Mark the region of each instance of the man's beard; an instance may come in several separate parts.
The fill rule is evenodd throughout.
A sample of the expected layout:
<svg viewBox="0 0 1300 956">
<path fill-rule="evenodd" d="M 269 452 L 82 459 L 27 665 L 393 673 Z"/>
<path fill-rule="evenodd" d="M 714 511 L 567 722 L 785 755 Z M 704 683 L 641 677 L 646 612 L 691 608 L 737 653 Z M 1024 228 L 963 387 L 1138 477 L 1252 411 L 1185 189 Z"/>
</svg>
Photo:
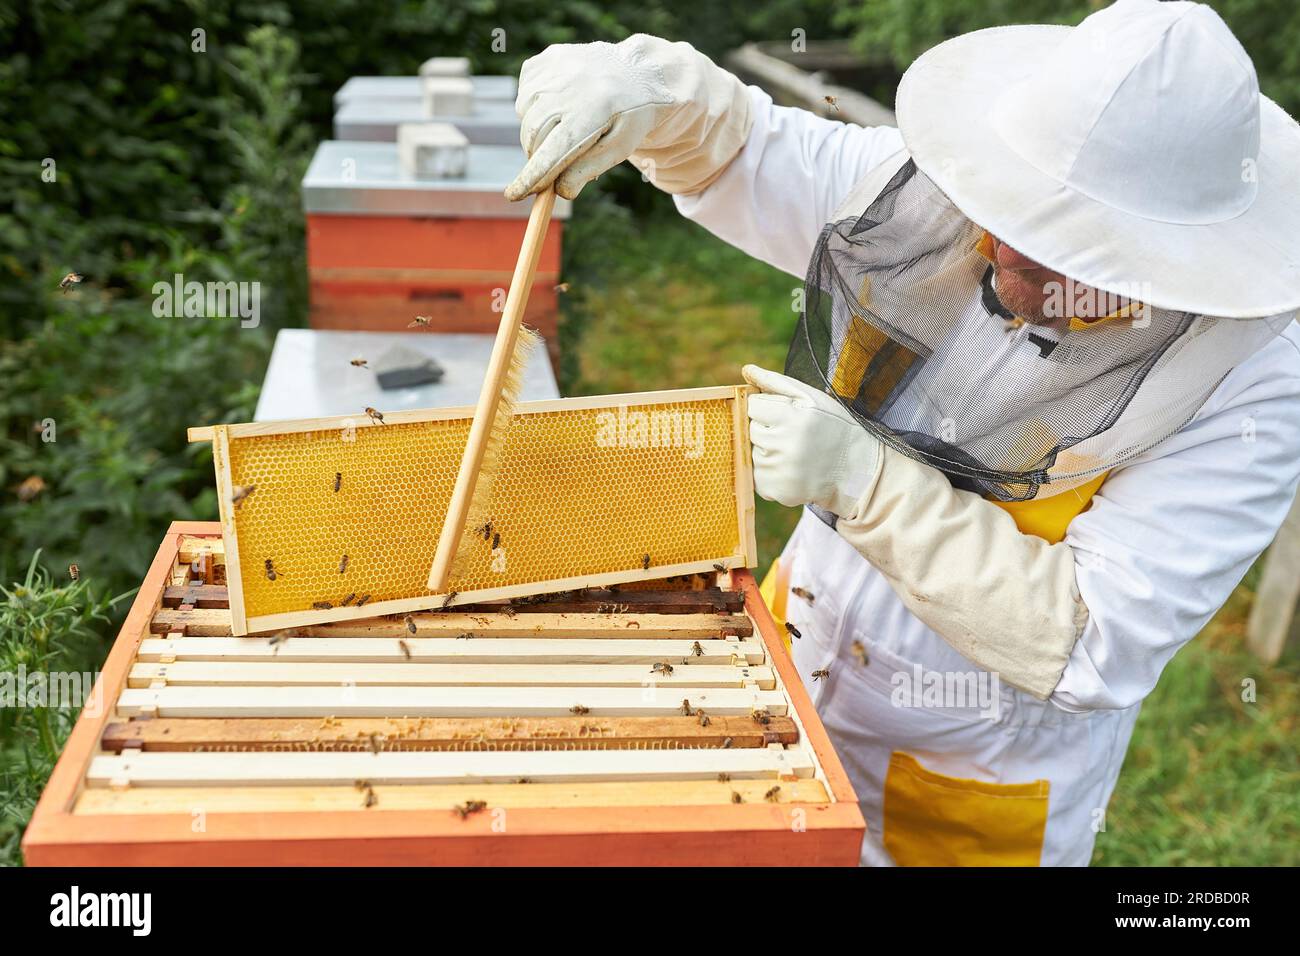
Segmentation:
<svg viewBox="0 0 1300 956">
<path fill-rule="evenodd" d="M 1059 319 L 1046 316 L 1043 310 L 1045 301 L 1045 289 L 1034 285 L 1023 277 L 994 263 L 993 291 L 1000 302 L 1015 315 L 1034 325 L 1051 325 Z"/>
</svg>

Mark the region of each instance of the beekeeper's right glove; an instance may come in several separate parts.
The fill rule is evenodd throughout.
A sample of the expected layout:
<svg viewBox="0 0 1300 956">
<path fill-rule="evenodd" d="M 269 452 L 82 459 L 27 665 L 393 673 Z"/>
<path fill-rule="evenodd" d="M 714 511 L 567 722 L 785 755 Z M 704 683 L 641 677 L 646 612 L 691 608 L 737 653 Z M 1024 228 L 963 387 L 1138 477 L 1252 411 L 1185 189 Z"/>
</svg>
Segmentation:
<svg viewBox="0 0 1300 956">
<path fill-rule="evenodd" d="M 556 44 L 525 62 L 521 71 L 516 109 L 521 121 L 521 144 L 530 159 L 504 193 L 513 202 L 554 184 L 560 197 L 574 199 L 586 183 L 629 157 L 650 181 L 670 194 L 699 192 L 717 178 L 743 146 L 751 125 L 749 97 L 742 83 L 687 44 L 638 34 L 618 43 Z"/>
</svg>

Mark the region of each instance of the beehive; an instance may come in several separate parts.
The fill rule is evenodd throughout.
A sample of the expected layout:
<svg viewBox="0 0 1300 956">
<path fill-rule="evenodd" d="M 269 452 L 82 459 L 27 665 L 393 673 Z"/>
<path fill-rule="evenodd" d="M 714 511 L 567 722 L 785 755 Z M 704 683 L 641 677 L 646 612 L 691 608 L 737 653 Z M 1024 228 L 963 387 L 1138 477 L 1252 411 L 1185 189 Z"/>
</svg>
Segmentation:
<svg viewBox="0 0 1300 956">
<path fill-rule="evenodd" d="M 526 160 L 519 146 L 469 146 L 466 176 L 441 179 L 419 179 L 402 171 L 396 142 L 324 142 L 320 143 L 302 182 L 311 301 L 311 325 L 315 328 L 405 332 L 415 314 L 428 316 L 431 328 L 443 332 L 494 332 L 499 320 L 504 290 L 509 287 L 530 204 L 507 202 L 501 193 Z M 525 320 L 555 345 L 562 232 L 572 206 L 560 199 L 549 226 Z"/>
<path fill-rule="evenodd" d="M 23 837 L 26 862 L 36 865 L 574 864 L 780 865 L 856 863 L 864 826 L 857 801 L 747 571 L 697 574 L 609 591 L 576 593 L 512 607 L 479 605 L 459 613 L 419 612 L 413 636 L 402 622 L 377 618 L 315 626 L 283 641 L 233 636 L 223 541 L 216 523 L 188 522 L 170 528 L 102 669 L 91 703 L 80 716 Z"/>
<path fill-rule="evenodd" d="M 195 429 L 191 437 L 214 440 L 214 458 L 230 569 L 231 603 L 236 634 L 590 586 L 616 584 L 754 563 L 753 501 L 742 386 L 522 403 L 508 430 L 489 513 L 492 528 L 464 543 L 463 571 L 450 582 L 451 595 L 437 595 L 427 589 L 428 574 L 472 418 L 472 409 L 443 409 L 385 414 L 381 423 L 366 416 Z M 232 505 L 233 488 L 256 489 L 237 505 Z"/>
</svg>

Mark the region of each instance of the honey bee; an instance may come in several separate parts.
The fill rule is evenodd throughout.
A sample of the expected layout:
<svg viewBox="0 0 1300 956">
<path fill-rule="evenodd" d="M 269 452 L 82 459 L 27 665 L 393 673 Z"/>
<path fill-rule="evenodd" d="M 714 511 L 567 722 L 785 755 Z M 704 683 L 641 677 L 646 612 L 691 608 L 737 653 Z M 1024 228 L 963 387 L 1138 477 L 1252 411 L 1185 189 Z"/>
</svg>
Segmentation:
<svg viewBox="0 0 1300 956">
<path fill-rule="evenodd" d="M 587 707 L 580 704 L 577 704 L 570 708 L 570 713 L 579 716 L 583 716 L 590 713 L 590 709 Z"/>
<path fill-rule="evenodd" d="M 825 667 L 813 671 L 811 675 L 814 682 L 820 680 L 829 678 L 830 671 L 829 667 Z"/>
<path fill-rule="evenodd" d="M 412 654 L 408 644 L 404 639 L 399 639 L 398 643 L 401 650 L 404 655 L 405 659 L 409 660 L 412 658 Z"/>
<path fill-rule="evenodd" d="M 22 481 L 15 491 L 19 500 L 25 503 L 32 501 L 46 489 L 47 485 L 43 478 L 38 475 L 31 475 Z"/>
<path fill-rule="evenodd" d="M 698 709 L 696 712 L 701 727 L 708 727 L 711 723 L 711 719 L 704 710 Z"/>
<path fill-rule="evenodd" d="M 742 795 L 736 791 L 732 791 L 731 798 L 731 802 L 734 804 L 740 804 L 744 802 Z"/>
<path fill-rule="evenodd" d="M 469 632 L 464 632 L 457 635 L 456 639 L 473 639 L 473 634 Z"/>
<path fill-rule="evenodd" d="M 381 753 L 382 749 L 382 742 L 381 738 L 378 734 L 372 733 L 368 735 L 369 745 L 372 753 L 377 754 Z"/>
<path fill-rule="evenodd" d="M 721 573 L 725 573 L 727 570 L 726 566 L 720 563 L 716 563 L 712 565 L 715 572 Z"/>
<path fill-rule="evenodd" d="M 63 294 L 66 294 L 72 286 L 81 283 L 85 276 L 74 272 L 70 272 L 63 277 L 60 281 L 59 286 Z"/>
<path fill-rule="evenodd" d="M 694 656 L 704 656 L 704 651 L 702 646 L 699 641 L 695 641 L 692 646 L 691 651 Z"/>
<path fill-rule="evenodd" d="M 652 667 L 652 674 L 657 673 L 667 677 L 672 675 L 674 670 L 673 666 L 671 664 L 664 662 L 657 662 Z"/>
<path fill-rule="evenodd" d="M 767 726 L 771 720 L 771 716 L 765 707 L 755 707 L 751 712 L 752 718 L 761 725 Z"/>
<path fill-rule="evenodd" d="M 493 531 L 492 521 L 488 520 L 476 531 L 482 535 L 484 540 L 487 541 L 491 539 Z"/>
<path fill-rule="evenodd" d="M 491 547 L 494 551 L 499 548 L 500 544 L 501 537 L 499 532 L 494 532 L 492 538 Z"/>
<path fill-rule="evenodd" d="M 801 598 L 811 605 L 813 604 L 815 599 L 813 593 L 801 587 L 795 587 L 791 588 L 791 592 L 796 596 Z"/>
<path fill-rule="evenodd" d="M 730 782 L 731 779 L 730 774 L 724 773 L 719 773 L 717 777 L 718 782 Z"/>
<path fill-rule="evenodd" d="M 355 592 L 348 594 L 340 603 L 340 607 L 347 606 L 352 602 L 355 597 Z"/>
<path fill-rule="evenodd" d="M 554 292 L 562 294 L 570 290 L 570 282 L 562 282 L 554 286 Z"/>
<path fill-rule="evenodd" d="M 457 596 L 459 592 L 451 591 L 445 597 L 441 607 L 443 608 L 447 608 Z"/>
<path fill-rule="evenodd" d="M 377 805 L 378 799 L 372 787 L 367 787 L 365 791 L 364 806 L 366 809 Z"/>
<path fill-rule="evenodd" d="M 244 501 L 254 493 L 256 489 L 256 484 L 243 486 L 237 485 L 232 487 L 231 501 L 232 505 L 237 509 L 241 506 Z"/>
<path fill-rule="evenodd" d="M 417 315 L 408 325 L 407 328 L 429 328 L 431 320 L 430 316 Z"/>
<path fill-rule="evenodd" d="M 825 95 L 824 100 L 827 105 L 831 107 L 834 111 L 839 112 L 839 109 L 836 96 L 831 95 Z"/>
<path fill-rule="evenodd" d="M 277 646 L 285 642 L 292 637 L 297 636 L 298 631 L 295 629 L 286 629 L 273 633 L 268 639 L 268 644 L 273 647 Z"/>
<path fill-rule="evenodd" d="M 276 580 L 277 574 L 274 568 L 272 559 L 268 558 L 264 561 L 265 568 L 265 572 L 268 579 L 272 581 Z"/>
<path fill-rule="evenodd" d="M 792 637 L 796 639 L 800 639 L 802 635 L 798 628 L 787 621 L 785 624 L 785 628 Z"/>
<path fill-rule="evenodd" d="M 853 654 L 864 668 L 869 664 L 869 660 L 867 651 L 862 641 L 858 640 L 854 640 L 851 646 L 851 650 Z"/>
<path fill-rule="evenodd" d="M 695 714 L 691 707 L 689 699 L 683 699 L 681 706 L 683 716 L 691 716 Z"/>
<path fill-rule="evenodd" d="M 327 601 L 318 601 L 312 603 L 312 608 L 319 610 L 327 610 L 332 609 L 333 606 L 331 602 Z"/>
<path fill-rule="evenodd" d="M 339 566 L 339 574 L 343 574 L 346 573 L 349 559 L 347 554 L 343 554 Z"/>
<path fill-rule="evenodd" d="M 358 357 L 350 360 L 350 364 L 355 367 L 364 368 L 368 366 L 368 361 L 364 358 Z"/>
<path fill-rule="evenodd" d="M 78 565 L 74 563 L 69 565 L 68 570 L 71 580 L 75 582 L 79 580 L 80 574 Z"/>
<path fill-rule="evenodd" d="M 643 555 L 641 562 L 643 570 L 649 570 L 651 563 L 651 559 L 649 553 Z"/>
<path fill-rule="evenodd" d="M 514 607 L 509 604 L 502 605 L 500 609 L 501 613 L 510 618 L 515 617 L 517 613 Z"/>
<path fill-rule="evenodd" d="M 764 799 L 769 802 L 779 802 L 779 795 L 782 788 L 778 785 L 768 790 L 764 795 Z"/>
<path fill-rule="evenodd" d="M 515 779 L 514 783 L 519 784 L 526 784 L 533 783 L 531 779 L 527 777 L 520 777 Z"/>
<path fill-rule="evenodd" d="M 734 741 L 732 737 L 725 737 L 721 745 L 721 749 L 729 749 L 733 745 Z"/>
<path fill-rule="evenodd" d="M 415 621 L 411 615 L 406 615 L 404 621 L 407 631 L 414 636 L 417 632 L 417 627 Z"/>
<path fill-rule="evenodd" d="M 478 800 L 468 800 L 463 804 L 457 805 L 453 808 L 454 812 L 458 813 L 462 820 L 473 814 L 479 813 L 486 809 L 487 805 L 486 801 Z"/>
<path fill-rule="evenodd" d="M 380 424 L 384 424 L 384 415 L 377 410 L 371 407 L 366 407 L 364 410 L 371 420 Z"/>
<path fill-rule="evenodd" d="M 336 472 L 333 487 L 333 492 L 338 493 L 341 487 L 342 476 L 340 472 Z"/>
<path fill-rule="evenodd" d="M 360 607 L 367 603 L 370 599 L 370 594 L 365 594 L 360 597 L 357 601 L 355 606 Z"/>
</svg>

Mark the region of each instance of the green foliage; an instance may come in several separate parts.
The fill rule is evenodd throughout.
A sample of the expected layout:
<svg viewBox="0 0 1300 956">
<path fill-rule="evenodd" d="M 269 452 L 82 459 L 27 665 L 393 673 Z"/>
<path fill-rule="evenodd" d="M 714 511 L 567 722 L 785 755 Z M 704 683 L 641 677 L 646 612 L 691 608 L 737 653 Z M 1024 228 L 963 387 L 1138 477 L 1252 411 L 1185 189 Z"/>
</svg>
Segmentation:
<svg viewBox="0 0 1300 956">
<path fill-rule="evenodd" d="M 857 0 L 838 9 L 834 22 L 866 55 L 890 61 L 901 71 L 929 47 L 955 35 L 987 27 L 1031 23 L 1074 25 L 1089 14 L 1109 4 L 1103 0 Z M 1294 115 L 1300 112 L 1300 23 L 1293 0 L 1204 0 L 1221 15 L 1253 59 L 1262 90 Z"/>
<path fill-rule="evenodd" d="M 89 581 L 72 581 L 56 586 L 51 573 L 39 565 L 40 551 L 31 560 L 22 582 L 0 587 L 0 699 L 0 716 L 0 792 L 6 794 L 0 808 L 0 865 L 19 863 L 19 838 L 77 714 L 77 702 L 35 697 L 34 681 L 48 688 L 50 674 L 83 676 L 95 670 L 103 654 L 98 630 L 108 621 L 109 609 L 129 595 L 110 598 L 96 594 Z M 80 683 L 82 694 L 90 694 L 90 684 Z M 19 687 L 18 674 L 25 678 Z"/>
</svg>

